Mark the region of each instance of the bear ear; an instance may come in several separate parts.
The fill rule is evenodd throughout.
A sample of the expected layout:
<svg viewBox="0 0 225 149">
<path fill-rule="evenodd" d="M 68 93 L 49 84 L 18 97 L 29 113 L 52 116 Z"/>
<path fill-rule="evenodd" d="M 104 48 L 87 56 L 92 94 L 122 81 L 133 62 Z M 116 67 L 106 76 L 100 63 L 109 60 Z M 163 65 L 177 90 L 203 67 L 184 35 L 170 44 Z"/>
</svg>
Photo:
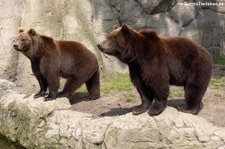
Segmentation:
<svg viewBox="0 0 225 149">
<path fill-rule="evenodd" d="M 135 37 L 135 35 L 132 29 L 130 29 L 127 25 L 123 25 L 121 28 L 122 32 L 129 36 L 130 37 Z"/>
<path fill-rule="evenodd" d="M 19 33 L 20 33 L 24 32 L 24 29 L 19 29 Z"/>
<path fill-rule="evenodd" d="M 125 32 L 129 32 L 130 30 L 128 26 L 127 25 L 123 25 L 122 27 L 122 31 Z"/>
<path fill-rule="evenodd" d="M 116 25 L 114 25 L 113 28 L 114 30 L 120 28 Z"/>
<path fill-rule="evenodd" d="M 28 33 L 34 36 L 35 35 L 37 34 L 35 30 L 31 28 L 32 29 L 29 29 Z"/>
</svg>

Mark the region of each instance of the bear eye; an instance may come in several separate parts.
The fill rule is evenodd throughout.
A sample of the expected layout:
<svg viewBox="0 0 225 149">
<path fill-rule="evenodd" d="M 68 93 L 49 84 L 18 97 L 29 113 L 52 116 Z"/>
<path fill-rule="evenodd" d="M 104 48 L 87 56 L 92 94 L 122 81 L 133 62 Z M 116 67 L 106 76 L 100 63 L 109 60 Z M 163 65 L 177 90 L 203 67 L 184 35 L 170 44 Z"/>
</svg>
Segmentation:
<svg viewBox="0 0 225 149">
<path fill-rule="evenodd" d="M 25 39 L 20 40 L 23 42 L 25 42 Z"/>
</svg>

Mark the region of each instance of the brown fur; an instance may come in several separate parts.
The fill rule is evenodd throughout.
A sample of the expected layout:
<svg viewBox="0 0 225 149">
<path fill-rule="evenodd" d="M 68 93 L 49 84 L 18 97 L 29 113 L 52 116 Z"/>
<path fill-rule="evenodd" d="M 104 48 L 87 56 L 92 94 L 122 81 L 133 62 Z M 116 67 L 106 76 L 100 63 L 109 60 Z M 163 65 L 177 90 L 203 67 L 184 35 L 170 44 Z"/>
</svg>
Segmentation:
<svg viewBox="0 0 225 149">
<path fill-rule="evenodd" d="M 124 25 L 123 26 L 114 30 L 108 35 L 106 40 L 97 47 L 104 53 L 115 56 L 128 65 L 131 79 L 142 99 L 142 104 L 134 109 L 133 114 L 140 114 L 144 112 L 148 109 L 148 112 L 151 116 L 160 114 L 165 109 L 169 92 L 169 85 L 184 86 L 186 105 L 178 108 L 182 111 L 196 114 L 201 110 L 202 98 L 206 90 L 211 77 L 212 67 L 212 62 L 210 54 L 204 48 L 188 39 L 181 37 L 166 37 L 158 36 L 154 30 L 148 30 L 136 31 Z"/>
<path fill-rule="evenodd" d="M 57 97 L 70 97 L 74 91 L 78 88 L 84 83 L 86 83 L 87 88 L 91 96 L 91 98 L 95 99 L 99 98 L 100 94 L 99 85 L 99 68 L 97 60 L 95 55 L 88 50 L 85 46 L 80 43 L 73 41 L 57 41 L 50 37 L 38 34 L 33 28 L 27 31 L 21 30 L 13 47 L 18 51 L 22 52 L 25 56 L 29 58 L 31 62 L 32 70 L 39 83 L 40 87 L 40 91 L 34 97 L 36 98 L 41 96 L 45 96 L 48 87 L 49 89 L 49 94 L 46 98 L 46 100 L 51 100 Z M 59 86 L 60 81 L 60 77 L 68 79 L 65 85 L 63 91 L 58 94 L 57 93 Z"/>
</svg>

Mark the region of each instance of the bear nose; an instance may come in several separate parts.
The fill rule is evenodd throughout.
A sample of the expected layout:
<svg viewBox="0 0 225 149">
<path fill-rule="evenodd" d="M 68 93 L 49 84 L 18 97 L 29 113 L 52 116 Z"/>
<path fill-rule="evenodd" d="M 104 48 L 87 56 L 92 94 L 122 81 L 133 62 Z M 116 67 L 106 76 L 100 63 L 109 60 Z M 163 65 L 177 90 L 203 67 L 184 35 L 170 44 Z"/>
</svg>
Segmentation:
<svg viewBox="0 0 225 149">
<path fill-rule="evenodd" d="M 103 49 L 101 45 L 99 44 L 97 44 L 98 49 L 102 51 Z"/>
<path fill-rule="evenodd" d="M 100 48 L 102 46 L 99 44 L 97 44 L 97 47 Z"/>
<path fill-rule="evenodd" d="M 18 49 L 18 45 L 14 44 L 13 47 L 16 49 Z"/>
</svg>

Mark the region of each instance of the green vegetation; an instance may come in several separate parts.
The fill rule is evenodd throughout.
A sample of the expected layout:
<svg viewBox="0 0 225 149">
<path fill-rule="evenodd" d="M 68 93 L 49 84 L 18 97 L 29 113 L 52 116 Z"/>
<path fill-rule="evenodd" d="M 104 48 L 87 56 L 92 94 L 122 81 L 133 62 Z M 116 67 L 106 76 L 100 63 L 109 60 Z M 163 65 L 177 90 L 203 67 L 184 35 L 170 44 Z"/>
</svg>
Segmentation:
<svg viewBox="0 0 225 149">
<path fill-rule="evenodd" d="M 220 93 L 215 93 L 214 96 L 218 97 L 222 97 L 222 94 Z"/>
<path fill-rule="evenodd" d="M 213 60 L 214 64 L 216 64 L 225 65 L 225 56 L 213 56 Z"/>
<path fill-rule="evenodd" d="M 75 91 L 77 92 L 87 92 L 87 89 L 85 84 L 84 84 L 77 90 Z"/>
<path fill-rule="evenodd" d="M 215 77 L 211 79 L 210 84 L 210 88 L 215 89 L 214 93 L 212 94 L 216 97 L 220 97 L 218 98 L 224 99 L 225 95 L 224 97 L 225 85 L 225 77 Z"/>
<path fill-rule="evenodd" d="M 124 94 L 125 101 L 130 103 L 134 103 L 136 98 L 137 97 L 133 94 L 126 94 L 125 96 Z"/>
<path fill-rule="evenodd" d="M 222 87 L 222 88 L 225 87 L 225 77 L 216 77 L 211 79 L 210 86 L 215 89 L 218 89 Z"/>
<path fill-rule="evenodd" d="M 100 87 L 101 93 L 109 93 L 114 90 L 121 91 L 127 91 L 131 90 L 133 86 L 131 82 L 128 74 L 127 73 L 123 74 L 119 73 L 114 74 L 112 77 L 103 78 L 101 81 L 101 83 Z M 76 91 L 81 92 L 87 92 L 86 86 L 84 85 L 83 85 Z"/>
<path fill-rule="evenodd" d="M 108 79 L 110 78 L 104 79 L 102 80 L 100 90 L 101 88 L 101 92 L 105 93 L 109 93 L 114 90 L 121 91 L 127 91 L 131 90 L 133 86 L 131 82 L 128 74 L 127 73 L 125 74 L 117 73 L 115 74 L 114 74 L 112 78 Z"/>
<path fill-rule="evenodd" d="M 106 94 L 111 92 L 114 91 L 128 91 L 132 90 L 133 86 L 130 80 L 129 76 L 130 75 L 126 73 L 124 74 L 120 73 L 116 73 L 111 77 L 107 76 L 107 78 L 102 77 L 104 78 L 101 80 L 101 84 L 100 89 L 102 94 Z M 127 102 L 131 103 L 135 102 L 136 96 L 136 95 L 127 92 L 127 93 L 123 95 L 124 100 Z M 79 92 L 87 92 L 86 86 L 84 85 L 83 85 L 76 91 Z"/>
<path fill-rule="evenodd" d="M 183 97 L 184 97 L 184 91 L 182 90 L 172 90 L 174 91 L 170 91 L 169 96 L 170 98 Z"/>
</svg>

